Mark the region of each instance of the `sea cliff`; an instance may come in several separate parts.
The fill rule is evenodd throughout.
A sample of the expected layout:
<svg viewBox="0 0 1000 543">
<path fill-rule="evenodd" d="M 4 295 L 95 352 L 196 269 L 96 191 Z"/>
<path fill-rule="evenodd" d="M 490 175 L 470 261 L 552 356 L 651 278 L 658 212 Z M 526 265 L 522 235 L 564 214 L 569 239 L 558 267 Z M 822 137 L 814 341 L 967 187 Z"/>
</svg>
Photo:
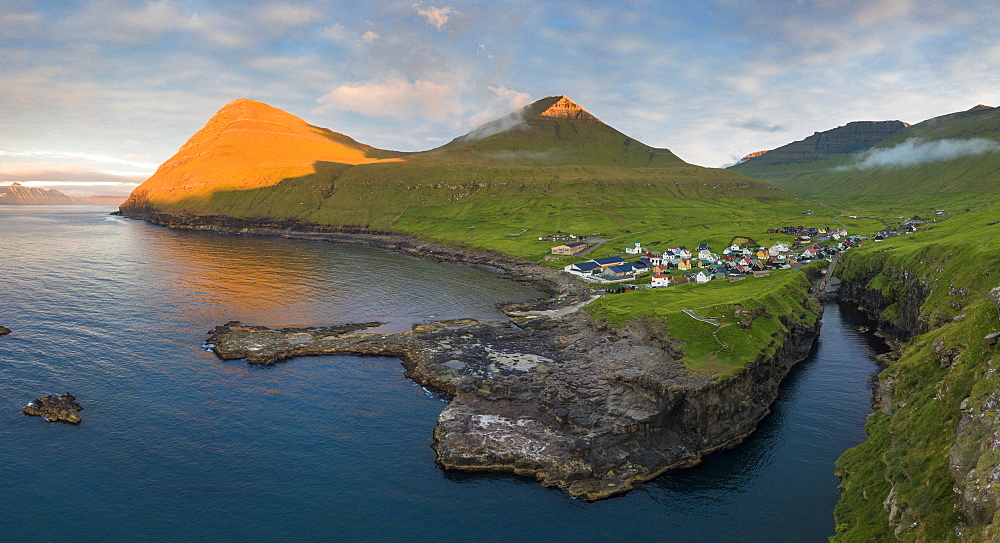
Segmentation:
<svg viewBox="0 0 1000 543">
<path fill-rule="evenodd" d="M 879 322 L 879 330 L 895 348 L 879 378 L 878 408 L 867 423 L 868 441 L 842 455 L 837 467 L 845 491 L 836 509 L 838 542 L 896 539 L 903 541 L 996 541 L 1000 535 L 1000 397 L 1000 360 L 997 347 L 1000 303 L 999 279 L 993 275 L 998 259 L 995 252 L 975 243 L 938 243 L 897 250 L 850 251 L 841 262 L 842 295 L 855 301 Z"/>
</svg>

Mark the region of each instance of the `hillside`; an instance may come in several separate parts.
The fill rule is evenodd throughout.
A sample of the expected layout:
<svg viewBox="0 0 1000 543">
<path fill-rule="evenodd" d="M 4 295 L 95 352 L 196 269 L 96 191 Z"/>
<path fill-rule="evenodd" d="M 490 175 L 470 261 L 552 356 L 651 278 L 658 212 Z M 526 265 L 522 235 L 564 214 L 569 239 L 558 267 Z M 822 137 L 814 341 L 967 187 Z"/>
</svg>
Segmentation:
<svg viewBox="0 0 1000 543">
<path fill-rule="evenodd" d="M 15 182 L 8 186 L 0 187 L 0 205 L 70 205 L 84 203 L 80 200 L 53 189 L 43 189 L 24 186 Z"/>
<path fill-rule="evenodd" d="M 239 100 L 223 108 L 120 207 L 131 217 L 154 212 L 200 216 L 208 215 L 247 218 L 295 219 L 319 225 L 346 225 L 412 234 L 430 240 L 462 243 L 525 254 L 526 240 L 557 230 L 618 232 L 675 226 L 694 217 L 697 225 L 724 216 L 729 220 L 763 220 L 752 210 L 754 199 L 766 199 L 784 207 L 805 205 L 775 187 L 732 172 L 687 164 L 668 150 L 650 147 L 614 129 L 562 95 L 541 100 L 432 150 L 409 154 L 375 149 L 258 102 Z M 527 231 L 523 239 L 511 239 L 510 234 Z M 695 211 L 705 207 L 715 210 L 711 214 Z M 681 209 L 680 201 L 690 202 L 690 209 Z"/>
<path fill-rule="evenodd" d="M 1000 489 L 996 484 L 1000 462 L 1000 391 L 998 339 L 1000 335 L 1000 286 L 994 271 L 999 264 L 1000 228 L 996 222 L 1000 204 L 970 200 L 967 208 L 914 235 L 900 236 L 846 253 L 837 273 L 843 280 L 842 294 L 864 307 L 879 323 L 880 328 L 897 348 L 879 378 L 879 408 L 867 421 L 868 441 L 844 453 L 836 465 L 844 491 L 836 510 L 838 542 L 887 541 L 996 541 L 1000 534 Z"/>
<path fill-rule="evenodd" d="M 755 178 L 769 181 L 793 193 L 816 198 L 838 205 L 853 205 L 855 201 L 877 202 L 885 195 L 905 195 L 909 202 L 938 201 L 948 195 L 975 193 L 998 193 L 1000 183 L 1000 108 L 977 106 L 969 110 L 938 117 L 910 126 L 899 126 L 876 142 L 862 133 L 849 134 L 842 130 L 858 123 L 821 133 L 735 165 L 730 169 Z M 845 138 L 842 145 L 829 148 L 812 145 L 839 132 Z M 808 148 L 816 152 L 799 152 Z"/>
</svg>

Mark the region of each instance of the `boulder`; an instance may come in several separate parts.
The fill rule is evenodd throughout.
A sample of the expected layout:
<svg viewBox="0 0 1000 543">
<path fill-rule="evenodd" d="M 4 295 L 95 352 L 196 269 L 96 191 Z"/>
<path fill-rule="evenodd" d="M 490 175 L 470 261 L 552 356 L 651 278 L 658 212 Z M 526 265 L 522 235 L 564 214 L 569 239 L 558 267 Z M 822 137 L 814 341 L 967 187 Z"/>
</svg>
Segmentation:
<svg viewBox="0 0 1000 543">
<path fill-rule="evenodd" d="M 49 422 L 64 422 L 72 424 L 79 424 L 82 420 L 79 413 L 83 408 L 72 394 L 67 393 L 62 395 L 51 395 L 37 398 L 24 407 L 22 411 L 27 415 L 40 416 L 44 417 Z"/>
</svg>

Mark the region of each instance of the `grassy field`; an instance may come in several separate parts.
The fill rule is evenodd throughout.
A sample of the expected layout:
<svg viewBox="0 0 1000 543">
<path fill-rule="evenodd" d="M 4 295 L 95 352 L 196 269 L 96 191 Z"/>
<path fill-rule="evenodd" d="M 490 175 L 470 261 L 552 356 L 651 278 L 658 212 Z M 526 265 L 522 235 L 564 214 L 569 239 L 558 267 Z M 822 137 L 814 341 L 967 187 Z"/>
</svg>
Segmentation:
<svg viewBox="0 0 1000 543">
<path fill-rule="evenodd" d="M 726 378 L 734 375 L 759 355 L 769 356 L 781 345 L 787 321 L 802 321 L 811 327 L 816 324 L 818 309 L 809 298 L 810 283 L 808 269 L 774 271 L 769 278 L 749 278 L 736 282 L 720 280 L 699 285 L 693 283 L 672 287 L 627 292 L 622 294 L 605 296 L 588 306 L 591 316 L 618 327 L 633 319 L 643 319 L 663 325 L 669 332 L 671 337 L 685 342 L 683 364 L 694 372 Z M 685 313 L 685 309 L 699 317 L 715 320 L 719 326 L 698 320 Z M 813 270 L 823 264 L 816 263 L 810 266 Z M 748 328 L 740 327 L 741 323 L 750 323 Z"/>
</svg>

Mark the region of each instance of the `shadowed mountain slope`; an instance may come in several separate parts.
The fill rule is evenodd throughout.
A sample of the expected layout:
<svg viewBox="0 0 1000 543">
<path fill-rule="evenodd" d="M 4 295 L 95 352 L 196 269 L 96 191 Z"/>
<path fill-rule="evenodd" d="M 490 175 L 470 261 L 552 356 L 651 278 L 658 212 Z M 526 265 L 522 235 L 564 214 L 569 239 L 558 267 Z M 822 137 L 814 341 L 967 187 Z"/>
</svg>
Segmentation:
<svg viewBox="0 0 1000 543">
<path fill-rule="evenodd" d="M 802 150 L 811 139 L 815 142 L 847 127 L 821 133 L 735 165 L 729 168 L 749 176 L 771 182 L 793 193 L 822 199 L 831 202 L 845 202 L 858 196 L 977 193 L 996 193 L 1000 191 L 1000 108 L 977 106 L 969 110 L 938 117 L 910 126 L 900 126 L 871 146 L 871 139 L 860 133 L 847 137 L 839 149 L 822 149 L 814 145 L 815 152 L 795 154 L 794 150 Z"/>
</svg>

